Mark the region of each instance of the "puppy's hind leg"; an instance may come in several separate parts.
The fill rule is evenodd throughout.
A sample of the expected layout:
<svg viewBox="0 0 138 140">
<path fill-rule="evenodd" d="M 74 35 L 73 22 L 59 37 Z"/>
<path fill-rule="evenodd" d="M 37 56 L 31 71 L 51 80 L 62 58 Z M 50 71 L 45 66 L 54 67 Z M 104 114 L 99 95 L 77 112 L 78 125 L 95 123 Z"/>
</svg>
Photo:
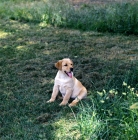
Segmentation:
<svg viewBox="0 0 138 140">
<path fill-rule="evenodd" d="M 79 95 L 69 104 L 69 107 L 76 106 L 78 102 L 87 96 L 87 91 L 84 87 L 84 89 L 80 91 Z"/>
</svg>

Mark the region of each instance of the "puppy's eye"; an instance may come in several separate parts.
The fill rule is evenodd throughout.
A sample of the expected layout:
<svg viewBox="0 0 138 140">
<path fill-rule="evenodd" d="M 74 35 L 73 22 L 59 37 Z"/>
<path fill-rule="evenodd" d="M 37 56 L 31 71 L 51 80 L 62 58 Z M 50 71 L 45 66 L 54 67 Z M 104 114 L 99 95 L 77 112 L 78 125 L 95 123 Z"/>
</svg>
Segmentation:
<svg viewBox="0 0 138 140">
<path fill-rule="evenodd" d="M 73 65 L 72 63 L 71 65 Z"/>
<path fill-rule="evenodd" d="M 67 64 L 63 65 L 66 66 L 67 66 Z"/>
</svg>

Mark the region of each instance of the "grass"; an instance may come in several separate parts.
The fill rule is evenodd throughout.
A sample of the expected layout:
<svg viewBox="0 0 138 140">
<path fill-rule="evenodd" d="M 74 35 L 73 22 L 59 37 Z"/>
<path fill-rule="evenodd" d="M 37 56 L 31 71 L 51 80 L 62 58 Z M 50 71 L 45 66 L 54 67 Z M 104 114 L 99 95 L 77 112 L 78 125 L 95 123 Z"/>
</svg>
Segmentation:
<svg viewBox="0 0 138 140">
<path fill-rule="evenodd" d="M 51 140 L 63 139 L 72 140 L 86 140 L 102 140 L 100 139 L 108 140 L 113 139 L 120 140 L 137 140 L 138 136 L 138 111 L 133 108 L 137 108 L 138 88 L 138 59 L 137 36 L 132 35 L 126 36 L 122 34 L 116 34 L 77 30 L 73 29 L 62 28 L 51 26 L 48 22 L 40 21 L 45 1 L 13 1 L 9 0 L 9 1 L 0 2 L 0 16 L 2 17 L 0 20 L 0 91 L 0 128 L 0 139 L 5 140 L 14 140 L 18 139 L 31 140 L 42 140 L 46 139 Z M 53 64 L 58 60 L 65 57 L 69 57 L 74 61 L 75 65 L 74 74 L 88 89 L 88 98 L 81 102 L 78 106 L 71 108 L 67 106 L 63 107 L 58 106 L 60 102 L 59 100 L 51 104 L 47 104 L 46 101 L 50 98 L 54 81 L 54 78 L 57 71 Z M 35 10 L 39 11 L 35 13 L 37 16 L 28 17 L 31 12 L 33 15 Z M 19 13 L 20 9 L 24 9 L 24 12 Z M 34 10 L 35 4 L 39 5 Z M 10 5 L 10 8 L 6 8 Z"/>
<path fill-rule="evenodd" d="M 20 1 L 16 0 L 17 1 L 7 0 L 9 1 L 4 1 L 0 3 L 0 10 L 1 18 L 6 18 L 27 22 L 33 22 L 54 25 L 52 26 L 57 26 L 69 28 L 85 30 L 90 31 L 90 30 L 94 31 L 107 32 L 117 33 L 121 33 L 129 35 L 129 34 L 133 34 L 137 35 L 138 33 L 138 26 L 137 28 L 138 20 L 138 8 L 138 4 L 137 0 L 133 1 L 119 1 L 112 3 L 100 4 L 83 4 L 80 6 L 74 7 L 66 1 L 64 0 L 60 0 L 56 2 L 53 0 L 45 0 L 37 1 L 33 0 L 23 1 L 25 0 Z"/>
</svg>

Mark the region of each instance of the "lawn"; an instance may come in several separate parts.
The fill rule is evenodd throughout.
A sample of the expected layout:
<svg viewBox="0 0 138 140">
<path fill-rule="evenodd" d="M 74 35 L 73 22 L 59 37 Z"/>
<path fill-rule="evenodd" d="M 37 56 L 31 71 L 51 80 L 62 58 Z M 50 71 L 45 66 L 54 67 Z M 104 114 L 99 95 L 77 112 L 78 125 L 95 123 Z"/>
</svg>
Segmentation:
<svg viewBox="0 0 138 140">
<path fill-rule="evenodd" d="M 129 107 L 138 101 L 138 39 L 136 35 L 130 34 L 121 34 L 110 32 L 101 32 L 89 30 L 76 29 L 63 26 L 57 24 L 53 26 L 47 22 L 36 20 L 34 14 L 27 16 L 22 15 L 26 12 L 26 8 L 21 14 L 16 8 L 20 6 L 24 7 L 23 2 L 8 0 L 4 3 L 0 2 L 0 7 L 4 7 L 0 11 L 0 94 L 0 140 L 7 140 L 75 140 L 138 140 L 138 110 Z M 54 66 L 54 63 L 63 58 L 67 58 L 68 57 L 74 61 L 74 75 L 85 85 L 88 90 L 88 97 L 76 106 L 71 108 L 67 106 L 61 107 L 59 106 L 60 100 L 56 100 L 55 102 L 50 104 L 46 103 L 49 98 L 50 98 L 55 77 L 57 70 Z M 40 10 L 42 5 L 38 1 L 29 0 L 26 4 L 27 7 L 37 4 L 38 15 L 37 16 L 41 14 Z M 6 7 L 9 3 L 10 7 L 5 13 Z M 31 11 L 33 9 L 29 9 L 27 13 Z M 13 13 L 10 12 L 11 8 Z"/>
</svg>

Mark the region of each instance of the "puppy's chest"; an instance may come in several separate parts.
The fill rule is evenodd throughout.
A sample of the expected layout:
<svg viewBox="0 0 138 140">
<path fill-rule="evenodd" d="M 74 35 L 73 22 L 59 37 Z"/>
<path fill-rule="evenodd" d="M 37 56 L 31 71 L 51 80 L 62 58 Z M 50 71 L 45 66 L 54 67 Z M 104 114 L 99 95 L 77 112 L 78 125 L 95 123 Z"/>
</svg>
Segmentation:
<svg viewBox="0 0 138 140">
<path fill-rule="evenodd" d="M 64 86 L 60 86 L 59 89 L 59 90 L 63 97 L 65 96 L 66 92 L 66 88 Z"/>
<path fill-rule="evenodd" d="M 67 88 L 72 88 L 72 90 L 74 86 L 74 82 L 73 79 L 64 79 L 66 80 L 57 78 L 55 80 L 55 84 L 59 86 L 59 89 L 63 96 L 67 93 L 66 92 Z"/>
</svg>

